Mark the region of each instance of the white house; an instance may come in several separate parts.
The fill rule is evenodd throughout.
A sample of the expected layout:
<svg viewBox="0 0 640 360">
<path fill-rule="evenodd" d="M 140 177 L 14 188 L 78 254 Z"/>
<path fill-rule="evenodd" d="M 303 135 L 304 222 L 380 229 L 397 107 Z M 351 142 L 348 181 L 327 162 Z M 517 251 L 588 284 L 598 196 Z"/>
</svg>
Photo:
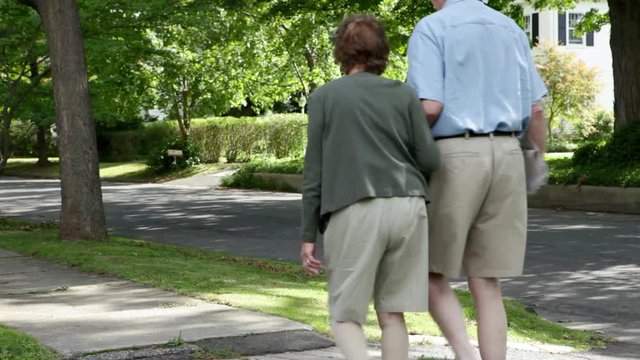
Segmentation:
<svg viewBox="0 0 640 360">
<path fill-rule="evenodd" d="M 525 4 L 524 8 L 526 31 L 532 41 L 545 40 L 553 43 L 571 52 L 588 65 L 598 69 L 598 80 L 602 87 L 596 99 L 597 105 L 606 109 L 613 109 L 614 98 L 612 60 L 610 45 L 610 25 L 606 25 L 598 32 L 590 32 L 580 36 L 574 35 L 574 27 L 588 11 L 593 8 L 598 9 L 600 13 L 608 12 L 607 2 L 580 1 L 573 9 L 563 13 L 556 10 L 546 10 L 538 11 Z"/>
</svg>

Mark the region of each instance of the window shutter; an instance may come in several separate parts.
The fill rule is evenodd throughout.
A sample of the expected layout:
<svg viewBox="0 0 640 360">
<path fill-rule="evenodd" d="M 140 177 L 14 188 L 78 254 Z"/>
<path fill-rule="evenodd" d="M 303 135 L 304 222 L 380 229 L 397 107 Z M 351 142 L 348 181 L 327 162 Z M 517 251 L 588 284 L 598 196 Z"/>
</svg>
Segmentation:
<svg viewBox="0 0 640 360">
<path fill-rule="evenodd" d="M 594 45 L 594 32 L 592 31 L 590 31 L 586 33 L 586 46 L 589 46 L 593 47 Z"/>
<path fill-rule="evenodd" d="M 539 42 L 539 38 L 538 40 L 539 34 L 539 14 L 537 13 L 533 13 L 532 16 L 532 21 L 531 25 L 532 27 L 531 31 L 532 37 L 532 43 L 536 46 Z"/>
<path fill-rule="evenodd" d="M 566 13 L 559 13 L 558 16 L 558 45 L 566 45 L 567 41 L 567 18 Z"/>
</svg>

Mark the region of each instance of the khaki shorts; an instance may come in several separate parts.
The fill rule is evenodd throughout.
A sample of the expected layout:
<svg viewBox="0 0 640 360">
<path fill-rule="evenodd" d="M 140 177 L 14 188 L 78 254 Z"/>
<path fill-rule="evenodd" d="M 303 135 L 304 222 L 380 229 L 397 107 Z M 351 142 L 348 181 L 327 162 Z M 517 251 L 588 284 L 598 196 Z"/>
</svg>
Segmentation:
<svg viewBox="0 0 640 360">
<path fill-rule="evenodd" d="M 369 302 L 373 295 L 376 310 L 384 312 L 423 312 L 428 310 L 428 222 L 424 197 L 393 197 L 365 199 L 333 213 L 324 236 L 324 256 L 328 279 L 330 316 L 336 321 L 352 321 L 362 324 L 366 322 Z"/>
<path fill-rule="evenodd" d="M 441 155 L 441 168 L 432 174 L 429 183 L 432 194 L 432 201 L 429 205 L 430 237 L 430 272 L 439 273 L 452 278 L 458 277 L 464 274 L 473 277 L 504 277 L 522 275 L 526 244 L 527 212 L 524 161 L 519 142 L 515 137 L 505 136 L 491 137 L 454 138 L 437 141 Z"/>
</svg>

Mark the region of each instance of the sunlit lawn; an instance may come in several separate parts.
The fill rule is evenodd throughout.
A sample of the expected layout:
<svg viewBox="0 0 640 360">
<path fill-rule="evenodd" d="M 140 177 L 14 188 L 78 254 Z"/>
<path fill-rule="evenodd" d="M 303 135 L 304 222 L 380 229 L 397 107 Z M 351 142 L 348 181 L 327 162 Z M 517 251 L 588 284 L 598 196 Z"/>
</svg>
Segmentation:
<svg viewBox="0 0 640 360">
<path fill-rule="evenodd" d="M 111 242 L 62 242 L 56 239 L 56 229 L 44 229 L 0 219 L 0 247 L 71 266 L 83 271 L 115 276 L 215 302 L 277 315 L 312 325 L 318 331 L 324 334 L 330 334 L 325 277 L 308 277 L 302 273 L 299 265 L 285 262 L 235 256 L 207 251 L 121 238 L 112 238 Z M 601 344 L 603 340 L 594 333 L 567 329 L 557 324 L 544 320 L 529 312 L 517 302 L 509 301 L 507 305 L 510 339 L 521 342 L 534 342 L 567 345 L 582 349 Z M 408 314 L 408 327 L 413 334 L 441 335 L 434 323 L 427 314 Z M 474 314 L 469 294 L 463 291 L 458 293 L 465 308 L 470 333 L 475 336 Z M 365 330 L 370 340 L 377 340 L 380 335 L 372 309 Z"/>
<path fill-rule="evenodd" d="M 7 360 L 50 360 L 59 359 L 62 358 L 52 350 L 41 345 L 36 340 L 31 337 L 4 326 L 0 325 L 0 359 Z"/>
<path fill-rule="evenodd" d="M 190 168 L 174 172 L 159 174 L 149 168 L 149 166 L 142 162 L 104 162 L 100 164 L 100 175 L 101 179 L 109 181 L 142 182 L 161 182 L 207 173 L 220 171 L 238 167 L 234 164 L 203 164 L 194 166 Z M 50 158 L 51 164 L 43 167 L 37 166 L 37 159 L 31 158 L 11 158 L 7 164 L 6 175 L 42 178 L 59 178 L 59 164 L 57 158 Z"/>
</svg>

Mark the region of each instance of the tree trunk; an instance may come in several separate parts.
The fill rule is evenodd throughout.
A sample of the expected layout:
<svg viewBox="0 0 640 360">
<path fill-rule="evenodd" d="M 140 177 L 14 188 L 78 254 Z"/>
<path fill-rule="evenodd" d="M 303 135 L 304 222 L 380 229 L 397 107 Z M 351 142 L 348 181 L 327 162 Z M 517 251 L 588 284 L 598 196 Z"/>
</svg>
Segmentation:
<svg viewBox="0 0 640 360">
<path fill-rule="evenodd" d="M 0 177 L 4 172 L 8 159 L 12 156 L 11 152 L 9 134 L 11 121 L 11 117 L 6 107 L 3 107 L 2 114 L 3 117 L 2 122 L 2 128 L 0 132 Z"/>
<path fill-rule="evenodd" d="M 36 149 L 38 156 L 38 160 L 37 165 L 43 167 L 49 165 L 50 163 L 48 160 L 48 146 L 46 140 L 46 134 L 49 129 L 47 126 L 39 125 L 37 127 L 36 141 L 37 139 L 36 145 Z"/>
<path fill-rule="evenodd" d="M 614 130 L 618 130 L 634 122 L 640 122 L 640 51 L 636 43 L 640 37 L 640 5 L 637 1 L 621 0 L 608 0 L 611 29 L 610 47 L 612 52 L 615 102 L 614 104 L 615 122 Z"/>
<path fill-rule="evenodd" d="M 59 139 L 61 188 L 62 202 L 59 237 L 63 240 L 107 240 L 107 233 L 99 174 L 99 165 L 96 134 L 88 83 L 86 62 L 78 9 L 75 0 L 20 0 L 36 9 L 40 16 L 45 29 L 50 54 Z"/>
</svg>

